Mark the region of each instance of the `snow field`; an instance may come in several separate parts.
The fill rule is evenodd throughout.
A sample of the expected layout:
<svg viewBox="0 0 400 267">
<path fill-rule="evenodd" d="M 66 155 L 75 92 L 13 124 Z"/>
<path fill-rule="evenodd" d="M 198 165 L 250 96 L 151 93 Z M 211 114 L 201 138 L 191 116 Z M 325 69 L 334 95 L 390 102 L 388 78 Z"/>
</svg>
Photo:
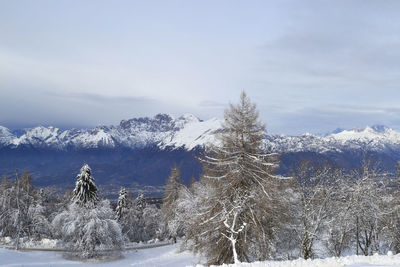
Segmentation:
<svg viewBox="0 0 400 267">
<path fill-rule="evenodd" d="M 53 252 L 31 251 L 17 251 L 0 248 L 0 266 L 4 267 L 19 266 L 34 266 L 38 267 L 53 266 L 57 267 L 72 266 L 93 266 L 100 267 L 123 266 L 150 267 L 180 267 L 189 266 L 204 267 L 204 259 L 198 257 L 187 251 L 179 252 L 179 244 L 176 244 L 167 246 L 141 250 L 123 252 L 121 259 L 104 262 L 93 260 L 85 262 L 69 260 L 64 258 L 62 253 Z M 300 259 L 289 261 L 270 261 L 224 265 L 221 266 L 226 267 L 321 267 L 400 267 L 400 255 L 393 255 L 389 253 L 388 255 L 358 256 L 355 255 L 338 258 L 332 257 L 332 258 L 309 260 Z"/>
<path fill-rule="evenodd" d="M 300 259 L 289 261 L 269 261 L 249 263 L 245 263 L 226 265 L 221 266 L 228 267 L 293 267 L 357 267 L 391 267 L 400 266 L 400 255 L 391 255 L 389 252 L 388 255 L 359 256 L 356 255 L 337 258 L 335 257 L 320 259 L 308 260 Z"/>
<path fill-rule="evenodd" d="M 122 252 L 123 258 L 106 262 L 101 262 L 93 260 L 86 262 L 69 260 L 64 258 L 62 253 L 51 252 L 31 251 L 24 252 L 4 249 L 5 248 L 0 248 L 0 267 L 23 266 L 32 266 L 39 267 L 52 266 L 56 267 L 73 266 L 89 266 L 102 267 L 121 266 L 154 267 L 158 266 L 165 267 L 195 266 L 202 263 L 201 258 L 193 256 L 193 254 L 187 251 L 179 253 L 179 244 L 149 249 Z"/>
</svg>

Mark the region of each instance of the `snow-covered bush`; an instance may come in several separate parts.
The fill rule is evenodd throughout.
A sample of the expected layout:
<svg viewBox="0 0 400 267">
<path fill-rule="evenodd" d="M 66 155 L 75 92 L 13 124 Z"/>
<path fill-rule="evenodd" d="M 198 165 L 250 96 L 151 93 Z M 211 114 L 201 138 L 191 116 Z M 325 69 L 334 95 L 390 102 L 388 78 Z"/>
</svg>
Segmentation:
<svg viewBox="0 0 400 267">
<path fill-rule="evenodd" d="M 120 226 L 114 219 L 114 214 L 107 199 L 98 203 L 97 205 L 90 208 L 81 206 L 73 203 L 69 206 L 67 210 L 62 212 L 55 217 L 52 223 L 56 236 L 62 239 L 65 244 L 70 248 L 81 252 L 81 256 L 84 258 L 89 258 L 97 255 L 96 250 L 115 249 L 121 249 L 122 245 L 122 235 Z"/>
</svg>

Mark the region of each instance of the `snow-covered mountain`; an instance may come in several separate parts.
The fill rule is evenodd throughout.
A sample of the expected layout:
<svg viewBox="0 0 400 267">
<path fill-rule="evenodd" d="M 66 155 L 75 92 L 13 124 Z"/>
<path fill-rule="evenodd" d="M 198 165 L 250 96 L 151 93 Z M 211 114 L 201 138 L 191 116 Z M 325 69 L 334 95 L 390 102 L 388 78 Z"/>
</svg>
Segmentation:
<svg viewBox="0 0 400 267">
<path fill-rule="evenodd" d="M 182 179 L 188 183 L 193 176 L 198 178 L 202 171 L 201 165 L 196 159 L 202 151 L 194 148 L 211 143 L 216 144 L 215 133 L 221 131 L 221 119 L 212 119 L 203 121 L 189 114 L 176 118 L 162 113 L 151 118 L 137 118 L 126 120 L 115 126 L 99 126 L 92 129 L 76 129 L 62 130 L 58 128 L 40 126 L 23 130 L 11 130 L 0 126 L 0 175 L 7 174 L 12 176 L 16 170 L 26 170 L 33 174 L 35 184 L 43 186 L 55 185 L 63 189 L 73 184 L 75 172 L 86 162 L 95 170 L 96 182 L 100 185 L 112 185 L 116 191 L 121 185 L 144 189 L 140 186 L 162 186 L 169 175 L 170 169 L 176 163 L 181 169 Z M 280 173 L 287 174 L 298 161 L 305 159 L 317 161 L 326 160 L 346 169 L 358 168 L 363 155 L 359 149 L 373 151 L 369 155 L 380 161 L 383 169 L 394 173 L 396 164 L 400 157 L 400 133 L 386 127 L 368 127 L 361 130 L 339 130 L 325 136 L 306 134 L 295 136 L 267 134 L 264 141 L 265 148 L 273 152 L 282 153 Z"/>
<path fill-rule="evenodd" d="M 188 150 L 191 150 L 197 146 L 202 146 L 209 142 L 214 142 L 214 134 L 216 130 L 220 129 L 220 120 L 216 119 L 211 119 L 206 121 L 202 121 L 193 115 L 187 114 L 175 119 L 168 115 L 164 114 L 159 114 L 152 118 L 137 118 L 121 121 L 120 125 L 116 126 L 99 126 L 92 129 L 74 129 L 62 131 L 54 127 L 46 127 L 40 126 L 26 130 L 23 134 L 18 137 L 12 133 L 9 129 L 0 126 L 0 147 L 6 147 L 15 148 L 27 146 L 37 148 L 45 148 L 62 150 L 72 148 L 113 148 L 117 147 L 140 148 L 152 145 L 156 145 L 161 148 L 172 147 L 183 147 Z"/>
<path fill-rule="evenodd" d="M 322 153 L 327 152 L 341 152 L 347 150 L 358 150 L 363 149 L 369 151 L 383 152 L 388 151 L 400 151 L 400 133 L 384 126 L 373 126 L 363 129 L 359 129 L 335 131 L 335 132 L 326 136 L 321 136 L 309 134 L 305 134 L 298 136 L 274 135 L 267 135 L 265 142 L 265 146 L 271 150 L 277 152 L 299 152 L 306 151 Z"/>
<path fill-rule="evenodd" d="M 37 148 L 45 148 L 61 150 L 73 148 L 81 149 L 98 148 L 114 148 L 118 147 L 131 148 L 142 148 L 148 146 L 157 146 L 161 149 L 170 148 L 183 148 L 191 150 L 198 146 L 203 146 L 209 143 L 215 143 L 215 133 L 220 130 L 222 120 L 214 118 L 209 120 L 203 121 L 188 113 L 178 118 L 163 114 L 159 114 L 151 118 L 146 117 L 124 120 L 117 126 L 99 126 L 92 129 L 74 129 L 62 131 L 58 128 L 40 126 L 26 130 L 17 136 L 8 129 L 0 125 L 0 147 L 16 148 L 25 146 Z M 305 134 L 298 136 L 278 135 L 270 134 L 265 137 L 264 144 L 267 149 L 274 152 L 302 152 L 306 151 L 322 153 L 329 152 L 339 152 L 354 149 L 362 149 L 379 152 L 392 151 L 400 151 L 400 133 L 384 126 L 372 126 L 364 129 L 346 130 L 336 130 L 328 135 L 324 136 Z"/>
</svg>

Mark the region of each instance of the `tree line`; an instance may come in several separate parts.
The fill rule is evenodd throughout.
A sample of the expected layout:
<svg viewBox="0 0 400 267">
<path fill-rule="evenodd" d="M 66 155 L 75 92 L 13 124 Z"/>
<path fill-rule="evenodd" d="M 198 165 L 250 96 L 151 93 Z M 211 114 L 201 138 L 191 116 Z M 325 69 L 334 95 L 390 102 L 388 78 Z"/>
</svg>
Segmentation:
<svg viewBox="0 0 400 267">
<path fill-rule="evenodd" d="M 123 249 L 126 242 L 143 242 L 157 238 L 161 239 L 166 238 L 159 208 L 146 202 L 143 194 L 138 194 L 137 198 L 133 199 L 131 194 L 125 189 L 121 188 L 116 209 L 111 208 L 109 200 L 99 198 L 91 168 L 85 163 L 78 174 L 74 190 L 68 191 L 62 196 L 54 194 L 47 190 L 42 189 L 36 190 L 33 185 L 30 174 L 26 171 L 20 175 L 16 174 L 16 178 L 12 180 L 4 175 L 0 183 L 0 237 L 10 238 L 17 249 L 21 247 L 23 242 L 32 240 L 39 241 L 45 238 L 61 240 L 63 248 L 77 252 L 73 254 L 79 258 L 90 258 L 104 256 L 104 254 L 114 254 Z"/>
</svg>

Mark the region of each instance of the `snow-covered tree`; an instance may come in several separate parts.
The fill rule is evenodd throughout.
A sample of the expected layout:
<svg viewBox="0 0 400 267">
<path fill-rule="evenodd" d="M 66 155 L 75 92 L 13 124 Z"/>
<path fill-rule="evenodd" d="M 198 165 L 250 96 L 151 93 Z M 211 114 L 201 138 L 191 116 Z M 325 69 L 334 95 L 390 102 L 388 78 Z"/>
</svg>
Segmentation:
<svg viewBox="0 0 400 267">
<path fill-rule="evenodd" d="M 364 255 L 372 255 L 377 252 L 380 252 L 381 241 L 381 235 L 383 232 L 384 223 L 383 222 L 385 214 L 390 213 L 384 209 L 389 206 L 385 204 L 386 198 L 384 198 L 385 194 L 385 186 L 380 178 L 376 167 L 372 167 L 370 163 L 364 160 L 360 169 L 356 174 L 356 179 L 353 185 L 351 195 L 351 200 L 353 209 L 352 213 L 354 217 L 355 228 L 356 253 L 359 254 L 360 252 Z"/>
<path fill-rule="evenodd" d="M 80 170 L 80 172 L 77 176 L 77 180 L 75 185 L 75 189 L 73 191 L 73 197 L 72 199 L 76 204 L 81 205 L 95 205 L 98 199 L 97 192 L 97 188 L 94 182 L 94 179 L 91 174 L 91 170 L 88 164 L 84 164 Z"/>
<path fill-rule="evenodd" d="M 134 201 L 131 201 L 131 194 L 124 189 L 121 189 L 116 211 L 116 217 L 120 225 L 125 239 L 131 242 L 141 242 L 156 238 L 161 237 L 162 221 L 159 208 L 154 205 L 150 205 L 146 203 L 146 199 L 142 193 L 139 193 L 137 197 Z"/>
<path fill-rule="evenodd" d="M 133 201 L 133 205 L 131 211 L 131 216 L 133 220 L 133 222 L 131 232 L 131 240 L 135 242 L 145 241 L 147 240 L 147 236 L 145 232 L 144 233 L 145 223 L 144 216 L 144 212 L 143 212 L 146 206 L 146 204 L 143 193 L 139 193 L 135 200 Z"/>
<path fill-rule="evenodd" d="M 193 239 L 198 237 L 197 233 L 191 231 L 196 231 L 200 228 L 194 225 L 199 221 L 197 219 L 198 213 L 200 209 L 204 204 L 209 192 L 206 188 L 206 185 L 200 181 L 196 181 L 191 184 L 190 188 L 185 187 L 187 186 L 182 186 L 179 192 L 178 199 L 176 202 L 176 206 L 177 210 L 176 215 L 176 221 L 181 224 L 184 228 L 185 239 L 183 240 L 182 247 L 184 249 L 190 249 L 196 252 L 200 251 L 200 242 L 193 242 Z"/>
<path fill-rule="evenodd" d="M 263 260 L 271 257 L 274 252 L 274 247 L 273 243 L 275 222 L 284 211 L 280 207 L 277 189 L 279 182 L 277 178 L 273 173 L 278 165 L 277 155 L 265 153 L 262 146 L 262 139 L 265 133 L 265 125 L 259 122 L 256 108 L 243 91 L 238 105 L 230 105 L 230 109 L 225 112 L 223 128 L 218 137 L 219 145 L 208 148 L 206 156 L 202 158 L 204 174 L 200 182 L 204 195 L 194 194 L 200 199 L 195 201 L 201 203 L 186 231 L 186 237 L 191 241 L 193 250 L 205 254 L 211 264 L 230 263 L 234 261 L 234 250 L 239 261 Z M 233 210 L 235 210 L 235 226 L 247 225 L 241 232 L 236 229 L 234 247 L 230 239 L 225 237 L 231 234 L 226 227 L 227 219 L 231 220 Z M 236 208 L 239 204 L 240 210 Z"/>
<path fill-rule="evenodd" d="M 117 201 L 116 212 L 115 210 L 117 220 L 120 221 L 126 216 L 126 214 L 131 206 L 131 201 L 128 197 L 128 194 L 125 188 L 123 187 L 122 186 L 119 192 L 119 196 Z"/>
<path fill-rule="evenodd" d="M 171 173 L 167 180 L 165 185 L 164 192 L 163 203 L 161 207 L 161 213 L 168 232 L 170 237 L 172 237 L 176 243 L 176 237 L 182 234 L 182 223 L 178 220 L 178 216 L 177 201 L 179 197 L 179 192 L 183 186 L 183 182 L 180 177 L 180 171 L 178 167 L 174 166 L 171 170 Z"/>
<path fill-rule="evenodd" d="M 81 171 L 77 178 L 76 186 L 73 192 L 71 203 L 66 210 L 55 216 L 52 222 L 53 227 L 56 231 L 56 236 L 61 238 L 71 248 L 81 252 L 77 255 L 83 258 L 89 258 L 98 256 L 99 250 L 120 249 L 122 245 L 122 236 L 121 229 L 118 223 L 115 219 L 115 215 L 108 200 L 98 201 L 97 193 L 97 189 L 94 183 L 89 166 L 86 163 L 81 169 Z"/>
<path fill-rule="evenodd" d="M 101 254 L 100 250 L 119 250 L 123 246 L 121 228 L 115 219 L 114 221 L 114 214 L 107 199 L 102 201 L 98 202 L 96 206 L 88 207 L 82 206 L 75 203 L 70 204 L 67 210 L 63 211 L 55 217 L 52 223 L 56 236 L 62 239 L 69 248 L 79 251 L 78 256 L 82 258 L 92 258 Z"/>
<path fill-rule="evenodd" d="M 50 237 L 52 231 L 51 224 L 49 220 L 50 214 L 49 207 L 46 194 L 42 188 L 37 192 L 36 196 L 35 203 L 31 205 L 28 210 L 28 217 L 30 218 L 30 222 L 32 226 L 31 234 L 33 239 L 39 240 L 45 237 Z"/>
<path fill-rule="evenodd" d="M 147 204 L 146 205 L 146 201 L 143 193 L 139 193 L 137 197 L 134 201 L 134 204 L 133 204 L 136 210 L 140 212 L 144 212 L 143 211 Z"/>
<path fill-rule="evenodd" d="M 375 253 L 384 253 L 394 245 L 396 238 L 392 234 L 391 228 L 392 222 L 396 222 L 395 202 L 396 204 L 395 192 L 386 186 L 389 182 L 394 183 L 385 178 L 386 175 L 379 172 L 377 167 L 371 164 L 371 160 L 367 161 L 364 156 L 360 169 L 354 171 L 346 175 L 342 174 L 336 181 L 331 194 L 331 199 L 329 203 L 330 212 L 329 217 L 326 223 L 326 237 L 325 244 L 331 254 L 335 256 L 341 256 L 345 250 L 351 250 L 357 253 L 356 254 L 371 255 Z"/>
<path fill-rule="evenodd" d="M 118 221 L 121 227 L 122 233 L 127 241 L 136 242 L 141 240 L 137 237 L 141 231 L 138 229 L 139 227 L 138 223 L 139 219 L 138 213 L 134 207 L 132 202 L 131 195 L 125 188 L 121 188 L 118 199 L 115 213 L 117 221 Z"/>
<path fill-rule="evenodd" d="M 355 224 L 353 212 L 354 210 L 352 199 L 353 195 L 352 190 L 353 183 L 350 176 L 343 173 L 341 175 L 337 176 L 334 185 L 330 188 L 331 196 L 329 203 L 329 214 L 324 223 L 325 225 L 325 235 L 323 239 L 326 248 L 329 254 L 340 258 L 346 250 L 351 249 L 352 242 L 354 239 Z"/>
<path fill-rule="evenodd" d="M 400 184 L 400 162 L 398 162 L 396 168 L 397 166 L 396 175 L 392 181 L 392 185 L 385 193 L 382 197 L 386 199 L 387 206 L 386 209 L 388 212 L 384 217 L 384 222 L 385 226 L 384 237 L 388 244 L 388 249 L 389 249 L 397 254 L 400 253 L 400 230 L 399 232 L 400 226 L 400 190 L 399 192 Z"/>
<path fill-rule="evenodd" d="M 0 235 L 14 237 L 16 248 L 19 248 L 19 239 L 23 237 L 33 238 L 37 226 L 34 224 L 31 212 L 30 211 L 36 203 L 36 191 L 35 191 L 32 183 L 30 174 L 27 172 L 23 172 L 20 176 L 16 171 L 16 177 L 14 181 L 11 181 L 7 178 L 3 178 L 0 195 Z"/>
<path fill-rule="evenodd" d="M 332 189 L 331 184 L 336 178 L 334 169 L 326 163 L 318 165 L 308 161 L 301 161 L 298 165 L 294 175 L 297 181 L 295 188 L 298 199 L 296 204 L 296 213 L 295 213 L 297 224 L 294 231 L 297 233 L 300 251 L 300 255 L 305 259 L 313 258 L 315 256 L 314 247 L 316 241 L 322 241 L 323 239 L 324 227 L 328 222 L 330 215 L 330 204 Z"/>
<path fill-rule="evenodd" d="M 161 210 L 154 205 L 146 205 L 146 206 L 143 211 L 143 216 L 142 216 L 144 223 L 144 227 L 143 231 L 144 235 L 144 239 L 142 240 L 147 241 L 153 239 L 158 238 L 163 235 L 162 231 L 163 227 L 162 219 L 160 211 Z"/>
<path fill-rule="evenodd" d="M 15 196 L 15 184 L 12 183 L 6 174 L 2 179 L 0 183 L 0 236 L 13 236 L 15 231 L 13 219 L 14 215 L 16 212 L 16 208 L 14 204 Z"/>
<path fill-rule="evenodd" d="M 43 200 L 43 190 L 36 191 L 32 183 L 30 174 L 28 172 L 24 172 L 20 175 L 16 174 L 16 180 L 11 180 L 6 177 L 3 178 L 0 184 L 0 236 L 8 236 L 14 238 L 16 247 L 17 249 L 19 246 L 19 239 L 24 237 L 37 240 L 46 237 L 51 237 L 52 234 L 50 224 L 48 218 L 50 215 L 47 205 Z"/>
<path fill-rule="evenodd" d="M 148 205 L 145 198 L 143 193 L 139 193 L 137 197 L 133 202 L 133 205 L 130 211 L 130 216 L 132 224 L 130 231 L 130 240 L 135 242 L 146 241 L 158 237 L 159 232 L 161 227 L 162 221 L 159 209 L 153 205 Z"/>
</svg>

